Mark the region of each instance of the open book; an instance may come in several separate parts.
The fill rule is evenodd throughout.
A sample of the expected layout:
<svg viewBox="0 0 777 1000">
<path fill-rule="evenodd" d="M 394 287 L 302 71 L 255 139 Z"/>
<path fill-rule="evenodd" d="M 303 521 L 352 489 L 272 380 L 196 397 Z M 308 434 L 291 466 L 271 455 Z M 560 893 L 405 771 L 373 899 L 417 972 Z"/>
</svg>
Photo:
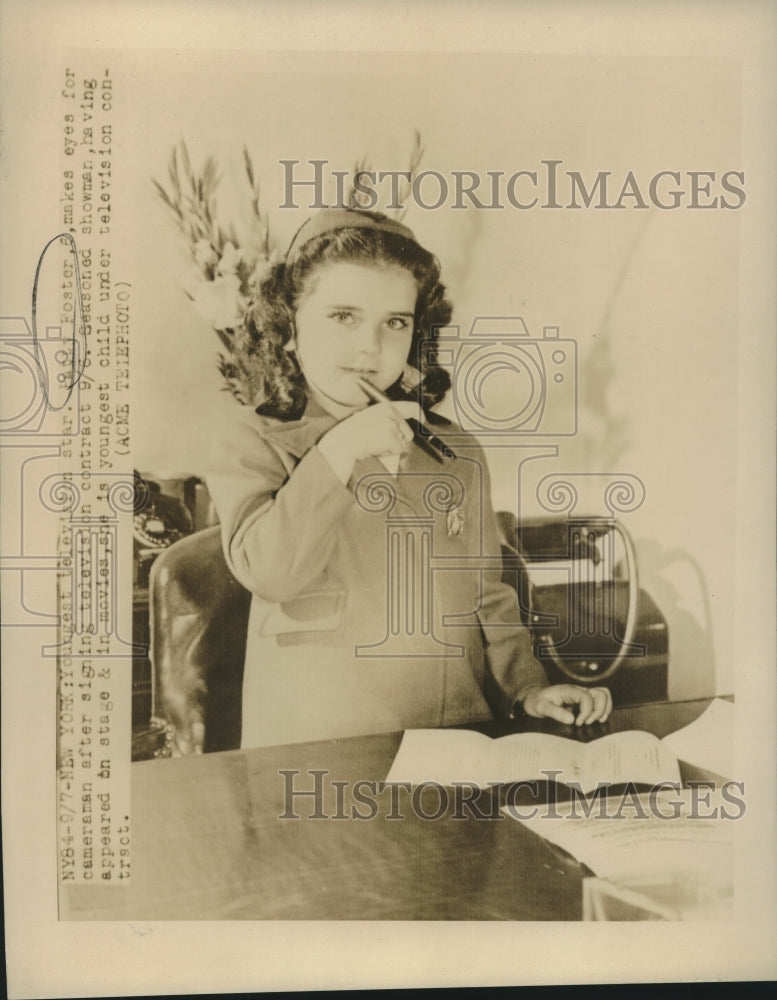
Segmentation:
<svg viewBox="0 0 777 1000">
<path fill-rule="evenodd" d="M 492 784 L 534 780 L 573 783 L 587 793 L 606 783 L 627 783 L 654 785 L 664 781 L 680 782 L 679 764 L 673 752 L 654 735 L 643 731 L 627 731 L 609 735 L 586 743 L 562 737 L 536 733 L 513 734 L 495 739 L 469 730 L 418 729 L 407 730 L 386 781 L 390 783 L 404 782 L 417 785 L 426 782 L 448 785 L 467 783 L 482 787 Z"/>
</svg>

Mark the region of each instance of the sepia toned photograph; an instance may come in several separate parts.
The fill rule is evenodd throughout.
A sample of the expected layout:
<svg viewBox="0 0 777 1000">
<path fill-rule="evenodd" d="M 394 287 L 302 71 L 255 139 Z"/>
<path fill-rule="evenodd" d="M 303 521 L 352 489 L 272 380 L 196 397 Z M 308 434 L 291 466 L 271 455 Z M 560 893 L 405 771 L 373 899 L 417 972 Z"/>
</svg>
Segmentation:
<svg viewBox="0 0 777 1000">
<path fill-rule="evenodd" d="M 66 26 L 61 4 L 3 2 L 2 356 L 3 826 L 9 985 L 11 997 L 453 986 L 764 980 L 774 978 L 774 154 L 773 6 L 724 4 L 700 22 L 703 4 L 679 3 L 673 28 L 661 22 L 662 5 L 548 4 L 547 26 L 527 4 L 422 4 L 414 13 L 341 5 L 299 4 L 300 20 L 273 3 L 158 4 L 159 23 L 139 4 Z M 39 967 L 40 948 L 55 956 L 56 975 Z"/>
</svg>

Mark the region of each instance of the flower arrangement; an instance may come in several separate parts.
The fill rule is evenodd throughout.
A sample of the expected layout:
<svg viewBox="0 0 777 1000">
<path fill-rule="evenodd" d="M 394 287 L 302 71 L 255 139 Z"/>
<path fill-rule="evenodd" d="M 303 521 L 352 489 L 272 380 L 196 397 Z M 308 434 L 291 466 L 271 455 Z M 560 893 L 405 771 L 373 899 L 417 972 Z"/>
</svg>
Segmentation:
<svg viewBox="0 0 777 1000">
<path fill-rule="evenodd" d="M 223 348 L 218 357 L 218 367 L 225 381 L 224 387 L 240 402 L 249 403 L 253 397 L 250 347 L 244 317 L 265 272 L 282 257 L 282 252 L 273 239 L 267 214 L 260 208 L 260 187 L 248 149 L 242 149 L 249 210 L 246 227 L 248 235 L 241 241 L 233 224 L 224 228 L 217 220 L 216 191 L 221 180 L 214 157 L 208 157 L 199 174 L 193 169 L 186 144 L 182 139 L 173 149 L 168 168 L 169 188 L 152 178 L 155 189 L 170 213 L 191 253 L 192 265 L 181 281 L 182 287 L 198 313 L 214 330 Z M 410 185 L 423 156 L 420 135 L 416 131 L 410 157 Z M 358 207 L 359 197 L 352 187 L 346 193 L 346 203 Z M 355 166 L 354 172 L 369 169 L 366 158 Z"/>
</svg>

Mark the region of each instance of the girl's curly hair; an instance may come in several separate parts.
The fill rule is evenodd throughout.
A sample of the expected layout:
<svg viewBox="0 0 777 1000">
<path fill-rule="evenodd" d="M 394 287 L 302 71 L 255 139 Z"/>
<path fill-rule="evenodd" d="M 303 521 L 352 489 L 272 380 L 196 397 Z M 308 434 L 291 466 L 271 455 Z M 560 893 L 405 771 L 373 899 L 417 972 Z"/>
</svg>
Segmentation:
<svg viewBox="0 0 777 1000">
<path fill-rule="evenodd" d="M 437 364 L 435 343 L 439 328 L 450 323 L 452 308 L 440 279 L 440 267 L 436 258 L 414 241 L 392 232 L 368 228 L 344 228 L 323 233 L 304 244 L 291 263 L 282 262 L 273 265 L 259 285 L 259 296 L 248 309 L 245 319 L 246 338 L 241 346 L 241 367 L 249 373 L 252 392 L 251 403 L 259 414 L 283 420 L 299 419 L 308 403 L 305 381 L 296 356 L 284 348 L 293 336 L 295 312 L 313 271 L 321 265 L 337 262 L 351 262 L 403 267 L 416 279 L 418 294 L 408 363 L 418 370 L 421 377 L 416 389 L 406 389 L 400 379 L 386 391 L 389 398 L 418 401 L 426 411 L 440 402 L 450 387 L 449 373 Z"/>
</svg>

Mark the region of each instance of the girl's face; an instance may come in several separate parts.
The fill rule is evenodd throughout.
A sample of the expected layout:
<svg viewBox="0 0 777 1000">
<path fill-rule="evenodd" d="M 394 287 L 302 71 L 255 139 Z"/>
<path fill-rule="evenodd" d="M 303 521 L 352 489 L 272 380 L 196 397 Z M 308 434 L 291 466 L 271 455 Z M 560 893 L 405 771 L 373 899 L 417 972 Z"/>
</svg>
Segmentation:
<svg viewBox="0 0 777 1000">
<path fill-rule="evenodd" d="M 366 404 L 365 395 L 356 382 L 359 377 L 365 378 L 384 391 L 399 378 L 406 364 L 411 344 L 418 287 L 411 273 L 398 266 L 342 262 L 322 265 L 309 279 L 295 316 L 297 355 L 307 383 L 331 399 L 345 405 Z"/>
</svg>

